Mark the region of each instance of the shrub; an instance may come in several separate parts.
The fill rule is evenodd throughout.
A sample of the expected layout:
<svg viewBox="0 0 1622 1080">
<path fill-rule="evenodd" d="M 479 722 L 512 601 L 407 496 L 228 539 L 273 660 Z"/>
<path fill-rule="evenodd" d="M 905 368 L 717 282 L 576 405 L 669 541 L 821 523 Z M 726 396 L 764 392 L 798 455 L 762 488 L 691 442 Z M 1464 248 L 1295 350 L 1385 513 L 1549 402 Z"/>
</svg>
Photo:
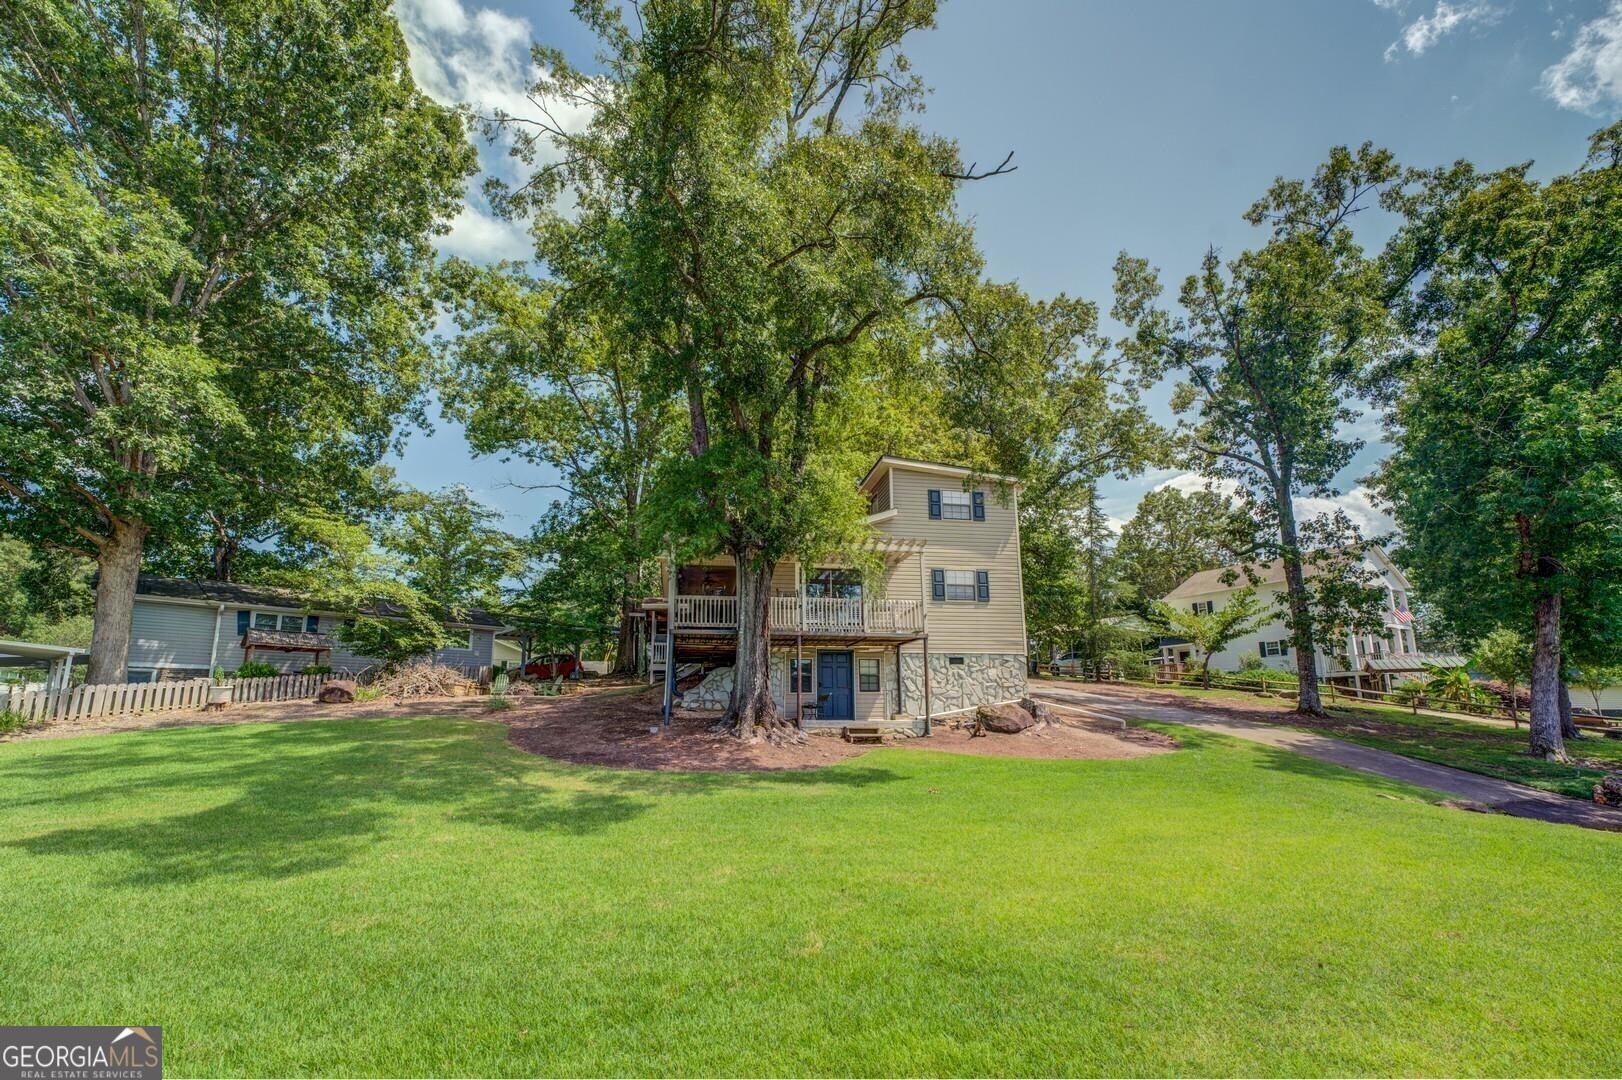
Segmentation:
<svg viewBox="0 0 1622 1080">
<path fill-rule="evenodd" d="M 1255 651 L 1245 651 L 1238 656 L 1239 672 L 1254 672 L 1265 668 L 1260 654 Z"/>
<path fill-rule="evenodd" d="M 333 669 L 330 665 L 316 664 L 303 667 L 300 673 L 304 675 L 329 675 L 333 673 Z"/>
<path fill-rule="evenodd" d="M 11 734 L 21 731 L 28 725 L 21 713 L 8 709 L 0 710 L 0 734 Z"/>
<path fill-rule="evenodd" d="M 1408 705 L 1423 704 L 1427 685 L 1423 682 L 1410 680 L 1399 683 L 1393 687 L 1391 692 L 1392 700 L 1401 704 Z"/>
<path fill-rule="evenodd" d="M 238 679 L 273 677 L 281 674 L 280 670 L 272 664 L 260 661 L 250 661 L 239 666 L 234 673 Z"/>
<path fill-rule="evenodd" d="M 1151 674 L 1151 665 L 1149 659 L 1142 651 L 1134 649 L 1112 650 L 1106 654 L 1106 660 L 1119 674 L 1123 678 L 1133 680 L 1147 680 Z"/>
</svg>

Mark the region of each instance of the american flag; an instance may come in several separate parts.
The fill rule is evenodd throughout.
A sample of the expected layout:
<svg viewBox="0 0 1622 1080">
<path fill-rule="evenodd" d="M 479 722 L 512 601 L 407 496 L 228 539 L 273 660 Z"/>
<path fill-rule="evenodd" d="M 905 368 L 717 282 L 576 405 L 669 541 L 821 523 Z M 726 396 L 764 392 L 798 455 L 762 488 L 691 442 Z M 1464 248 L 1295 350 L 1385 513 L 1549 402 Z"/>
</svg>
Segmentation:
<svg viewBox="0 0 1622 1080">
<path fill-rule="evenodd" d="M 1395 609 L 1392 613 L 1397 621 L 1402 624 L 1411 624 L 1413 616 L 1409 611 L 1401 609 Z"/>
</svg>

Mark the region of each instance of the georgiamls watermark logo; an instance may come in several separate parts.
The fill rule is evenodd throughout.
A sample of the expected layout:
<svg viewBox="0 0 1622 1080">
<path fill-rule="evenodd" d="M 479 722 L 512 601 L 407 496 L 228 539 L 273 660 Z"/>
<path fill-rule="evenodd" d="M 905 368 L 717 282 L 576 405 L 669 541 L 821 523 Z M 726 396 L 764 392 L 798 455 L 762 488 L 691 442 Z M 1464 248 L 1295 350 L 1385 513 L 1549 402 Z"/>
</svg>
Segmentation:
<svg viewBox="0 0 1622 1080">
<path fill-rule="evenodd" d="M 162 1027 L 75 1026 L 0 1026 L 0 1080 L 160 1080 L 162 1073 Z"/>
</svg>

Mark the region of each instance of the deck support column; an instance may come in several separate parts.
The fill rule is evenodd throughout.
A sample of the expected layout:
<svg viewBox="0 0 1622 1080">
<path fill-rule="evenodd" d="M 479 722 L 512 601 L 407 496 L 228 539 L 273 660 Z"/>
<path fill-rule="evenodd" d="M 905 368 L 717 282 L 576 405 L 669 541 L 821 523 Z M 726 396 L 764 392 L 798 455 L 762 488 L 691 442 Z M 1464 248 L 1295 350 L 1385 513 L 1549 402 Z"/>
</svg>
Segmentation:
<svg viewBox="0 0 1622 1080">
<path fill-rule="evenodd" d="M 927 632 L 922 639 L 924 706 L 924 734 L 929 736 L 931 729 L 931 681 L 928 637 Z"/>
<path fill-rule="evenodd" d="M 905 714 L 904 701 L 904 691 L 902 667 L 902 644 L 896 643 L 894 651 L 895 655 L 896 689 L 896 713 Z"/>
<path fill-rule="evenodd" d="M 803 692 L 800 672 L 803 656 L 803 634 L 797 634 L 795 656 L 790 674 L 795 688 L 795 724 L 797 728 L 802 724 L 803 716 Z"/>
<path fill-rule="evenodd" d="M 674 636 L 672 629 L 667 621 L 667 647 L 666 662 L 663 681 L 664 685 L 663 698 L 663 723 L 665 727 L 669 727 L 671 723 L 676 668 L 674 647 L 675 643 Z"/>
</svg>

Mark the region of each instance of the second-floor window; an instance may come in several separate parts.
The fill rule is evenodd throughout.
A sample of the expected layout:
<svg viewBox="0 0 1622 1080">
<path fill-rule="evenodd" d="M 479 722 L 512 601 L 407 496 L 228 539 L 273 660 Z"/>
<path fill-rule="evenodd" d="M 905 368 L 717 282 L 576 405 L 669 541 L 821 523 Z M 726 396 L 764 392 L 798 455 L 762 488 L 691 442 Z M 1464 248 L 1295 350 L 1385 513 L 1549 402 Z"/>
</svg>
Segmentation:
<svg viewBox="0 0 1622 1080">
<path fill-rule="evenodd" d="M 936 601 L 974 601 L 985 602 L 990 600 L 989 572 L 982 570 L 957 570 L 936 568 L 931 571 L 932 585 L 932 599 Z"/>
<path fill-rule="evenodd" d="M 1204 601 L 1200 602 L 1194 602 L 1191 606 L 1192 613 L 1196 615 L 1208 615 L 1214 613 L 1214 601 Z"/>
<path fill-rule="evenodd" d="M 984 493 L 979 491 L 968 492 L 957 489 L 928 489 L 928 515 L 932 519 L 984 521 L 985 517 Z"/>
</svg>

